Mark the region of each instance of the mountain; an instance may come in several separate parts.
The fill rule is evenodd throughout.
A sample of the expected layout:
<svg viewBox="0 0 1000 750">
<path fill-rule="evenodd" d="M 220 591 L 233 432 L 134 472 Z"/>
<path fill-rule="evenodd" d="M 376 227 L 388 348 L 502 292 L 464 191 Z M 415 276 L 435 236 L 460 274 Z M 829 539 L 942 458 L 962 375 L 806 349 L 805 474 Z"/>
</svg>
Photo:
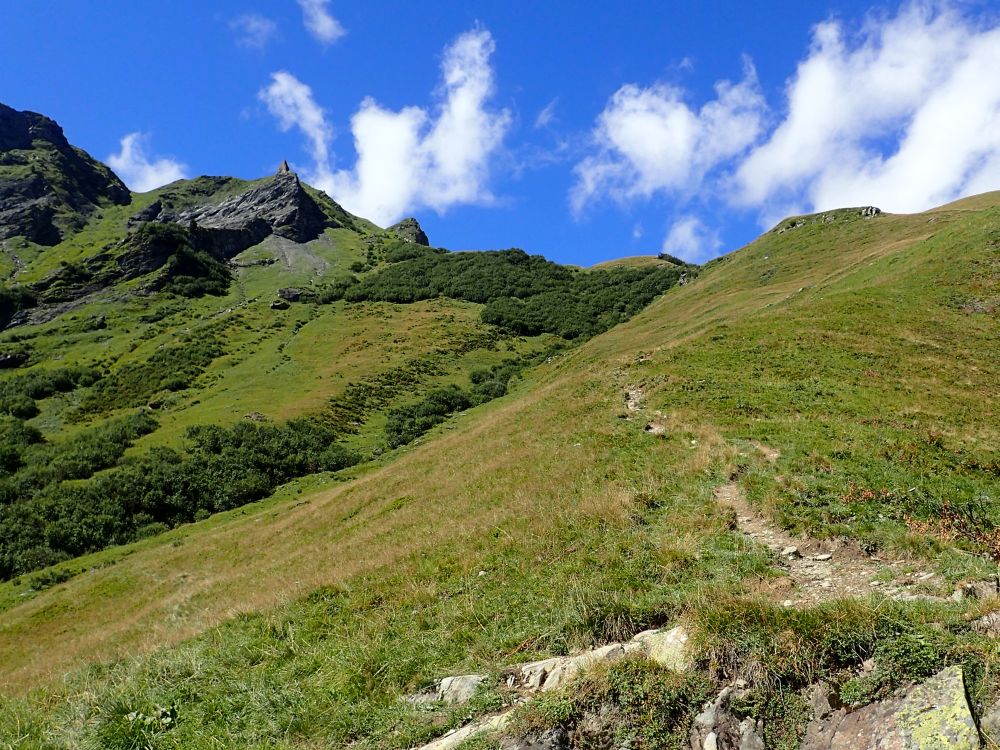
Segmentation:
<svg viewBox="0 0 1000 750">
<path fill-rule="evenodd" d="M 131 199 L 128 189 L 112 171 L 69 143 L 57 123 L 42 115 L 31 112 L 19 112 L 0 103 L 0 240 L 20 236 L 41 245 L 54 246 L 65 236 L 83 227 L 89 217 L 105 206 L 128 204 Z"/>
<path fill-rule="evenodd" d="M 208 177 L 174 184 L 93 215 L 82 229 L 53 247 L 6 239 L 7 289 L 35 299 L 0 336 L 0 353 L 15 365 L 0 378 L 2 422 L 0 637 L 0 733 L 30 747 L 417 747 L 464 725 L 446 747 L 618 747 L 928 747 L 973 747 L 995 730 L 1000 681 L 994 674 L 1000 435 L 995 395 L 1000 391 L 1000 192 L 974 197 L 921 214 L 893 215 L 859 207 L 788 219 L 749 245 L 698 268 L 652 258 L 574 270 L 519 251 L 449 254 L 350 216 L 291 175 L 250 182 Z M 66 267 L 113 269 L 140 251 L 165 263 L 132 277 L 95 274 L 59 301 L 45 295 Z"/>
</svg>

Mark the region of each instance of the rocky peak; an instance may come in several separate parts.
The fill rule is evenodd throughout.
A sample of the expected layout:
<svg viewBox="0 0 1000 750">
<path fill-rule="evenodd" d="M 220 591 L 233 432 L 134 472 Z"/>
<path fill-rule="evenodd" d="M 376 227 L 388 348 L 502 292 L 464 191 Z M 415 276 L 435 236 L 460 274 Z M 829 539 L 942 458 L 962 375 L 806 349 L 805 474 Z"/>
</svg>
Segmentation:
<svg viewBox="0 0 1000 750">
<path fill-rule="evenodd" d="M 0 239 L 21 236 L 39 244 L 54 245 L 83 226 L 91 213 L 102 205 L 112 204 L 127 205 L 132 199 L 127 188 L 111 170 L 68 142 L 60 126 L 51 119 L 33 112 L 22 112 L 0 104 Z"/>
<path fill-rule="evenodd" d="M 395 233 L 403 240 L 425 246 L 429 246 L 429 240 L 427 236 L 416 219 L 412 217 L 408 217 L 388 228 L 388 230 Z"/>
<path fill-rule="evenodd" d="M 316 239 L 326 227 L 340 226 L 324 212 L 291 171 L 280 171 L 276 175 L 258 183 L 244 192 L 215 203 L 207 203 L 178 210 L 163 210 L 163 206 L 172 204 L 172 194 L 167 190 L 158 201 L 132 217 L 136 221 L 176 222 L 187 227 L 196 227 L 199 242 L 216 257 L 229 259 L 273 234 L 300 243 Z"/>
<path fill-rule="evenodd" d="M 47 141 L 60 148 L 70 148 L 61 127 L 54 121 L 43 115 L 28 111 L 18 111 L 0 103 L 0 151 L 19 149 L 31 149 L 35 140 Z"/>
</svg>

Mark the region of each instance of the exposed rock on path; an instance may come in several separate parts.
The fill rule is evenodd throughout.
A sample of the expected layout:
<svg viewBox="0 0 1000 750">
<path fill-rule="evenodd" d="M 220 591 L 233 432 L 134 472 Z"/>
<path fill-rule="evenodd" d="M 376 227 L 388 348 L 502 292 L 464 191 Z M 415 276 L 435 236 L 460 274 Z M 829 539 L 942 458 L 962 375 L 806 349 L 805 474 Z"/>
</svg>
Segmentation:
<svg viewBox="0 0 1000 750">
<path fill-rule="evenodd" d="M 817 603 L 840 598 L 865 596 L 878 592 L 895 599 L 906 600 L 931 597 L 914 590 L 919 585 L 930 588 L 940 586 L 942 579 L 930 572 L 905 573 L 903 563 L 898 561 L 882 561 L 867 555 L 856 544 L 842 540 L 817 540 L 792 536 L 751 507 L 736 482 L 716 487 L 714 493 L 717 501 L 735 512 L 737 528 L 756 542 L 766 545 L 780 560 L 781 567 L 787 572 L 791 585 L 784 589 L 776 588 L 772 593 L 774 598 L 784 602 L 786 606 Z"/>
<path fill-rule="evenodd" d="M 669 630 L 660 629 L 643 631 L 627 642 L 613 643 L 577 654 L 521 664 L 509 668 L 506 673 L 506 686 L 519 696 L 515 704 L 522 703 L 538 692 L 546 692 L 564 687 L 577 675 L 600 664 L 612 663 L 630 655 L 640 655 L 676 671 L 684 671 L 690 667 L 687 645 L 688 637 L 686 630 L 679 626 Z M 484 678 L 479 674 L 444 678 L 426 692 L 406 698 L 409 703 L 422 703 L 427 698 L 453 704 L 468 701 Z M 451 750 L 471 738 L 480 734 L 501 729 L 507 724 L 514 709 L 512 708 L 496 715 L 480 719 L 445 735 L 423 746 L 418 750 Z"/>
</svg>

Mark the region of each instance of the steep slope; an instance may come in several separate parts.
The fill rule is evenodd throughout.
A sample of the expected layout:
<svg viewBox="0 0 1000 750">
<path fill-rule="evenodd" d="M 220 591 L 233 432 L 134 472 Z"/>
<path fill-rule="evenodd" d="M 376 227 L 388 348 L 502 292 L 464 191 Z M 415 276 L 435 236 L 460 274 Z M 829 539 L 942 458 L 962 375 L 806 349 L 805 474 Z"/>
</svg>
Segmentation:
<svg viewBox="0 0 1000 750">
<path fill-rule="evenodd" d="M 16 237 L 41 245 L 54 245 L 67 235 L 79 230 L 93 213 L 105 206 L 130 204 L 130 192 L 116 175 L 85 152 L 70 145 L 60 127 L 50 119 L 34 112 L 20 112 L 0 103 L 0 240 Z"/>
<path fill-rule="evenodd" d="M 407 444 L 454 413 L 503 395 L 512 379 L 533 362 L 624 320 L 678 281 L 680 273 L 671 267 L 582 273 L 519 250 L 455 253 L 431 247 L 413 218 L 388 231 L 350 213 L 285 169 L 253 182 L 223 176 L 181 180 L 119 206 L 107 206 L 51 248 L 19 238 L 0 243 L 7 279 L 0 287 L 0 366 L 0 506 L 0 580 L 29 575 L 27 588 L 34 592 L 78 567 L 33 576 L 34 571 L 107 547 L 135 541 L 266 497 L 289 479 L 346 468 Z"/>
<path fill-rule="evenodd" d="M 974 707 L 981 712 L 998 690 L 989 646 L 967 623 L 996 605 L 985 601 L 833 603 L 816 609 L 781 607 L 794 586 L 765 547 L 740 533 L 732 511 L 715 500 L 715 488 L 735 484 L 768 521 L 833 543 L 834 554 L 868 555 L 886 581 L 928 597 L 949 597 L 957 583 L 991 578 L 999 518 L 993 503 L 998 484 L 1000 349 L 996 345 L 1000 266 L 1000 194 L 914 216 L 876 216 L 854 209 L 784 223 L 746 248 L 709 264 L 694 281 L 673 289 L 630 321 L 535 368 L 513 394 L 458 417 L 425 442 L 337 484 L 291 483 L 273 500 L 82 561 L 89 570 L 0 614 L 2 678 L 10 691 L 47 683 L 45 698 L 4 703 L 0 726 L 17 727 L 30 742 L 70 746 L 87 740 L 126 741 L 131 711 L 152 715 L 156 706 L 172 707 L 177 726 L 149 736 L 164 746 L 189 747 L 209 736 L 232 745 L 408 747 L 506 701 L 502 682 L 482 693 L 471 709 L 400 702 L 401 697 L 446 674 L 495 671 L 510 663 L 631 636 L 638 630 L 684 620 L 691 630 L 699 679 L 721 686 L 740 676 L 757 692 L 745 709 L 785 742 L 797 737 L 798 690 L 818 678 L 833 679 L 862 702 L 948 663 L 962 662 Z M 58 686 L 50 681 L 71 667 L 118 656 L 124 660 Z M 575 720 L 573 697 L 562 696 L 531 724 Z M 647 707 L 641 672 L 614 687 Z M 0 589 L 11 604 L 19 593 L 9 582 Z"/>
</svg>

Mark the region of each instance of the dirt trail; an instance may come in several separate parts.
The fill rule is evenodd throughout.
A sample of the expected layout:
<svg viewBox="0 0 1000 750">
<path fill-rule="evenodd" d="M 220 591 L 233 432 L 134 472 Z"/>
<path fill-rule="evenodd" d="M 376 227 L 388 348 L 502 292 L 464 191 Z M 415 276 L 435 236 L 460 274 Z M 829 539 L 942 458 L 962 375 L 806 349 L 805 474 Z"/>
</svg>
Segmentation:
<svg viewBox="0 0 1000 750">
<path fill-rule="evenodd" d="M 774 553 L 787 576 L 774 581 L 766 593 L 787 606 L 817 603 L 839 598 L 863 596 L 878 592 L 895 599 L 941 598 L 932 594 L 939 591 L 944 582 L 936 575 L 928 571 L 912 569 L 913 565 L 903 561 L 888 561 L 869 556 L 862 551 L 857 544 L 843 540 L 819 540 L 792 536 L 750 506 L 736 482 L 716 487 L 714 492 L 717 502 L 735 511 L 737 529 L 755 541 L 765 545 Z M 769 460 L 775 460 L 777 452 L 758 446 Z"/>
<path fill-rule="evenodd" d="M 794 537 L 748 503 L 739 484 L 732 482 L 715 488 L 714 495 L 718 503 L 733 510 L 738 530 L 755 541 L 769 547 L 786 575 L 769 582 L 765 589 L 766 595 L 786 606 L 808 605 L 848 597 L 862 597 L 876 592 L 897 600 L 942 599 L 941 593 L 947 590 L 941 577 L 910 561 L 900 560 L 885 560 L 866 554 L 856 542 L 840 539 L 821 540 L 804 537 Z M 641 383 L 624 386 L 624 402 L 628 413 L 645 412 L 645 389 Z M 769 464 L 777 462 L 781 455 L 779 451 L 758 441 L 750 442 Z M 644 432 L 656 435 L 665 433 L 661 412 L 656 412 L 656 417 L 645 425 Z M 983 594 L 979 590 L 964 592 L 976 597 Z"/>
</svg>

